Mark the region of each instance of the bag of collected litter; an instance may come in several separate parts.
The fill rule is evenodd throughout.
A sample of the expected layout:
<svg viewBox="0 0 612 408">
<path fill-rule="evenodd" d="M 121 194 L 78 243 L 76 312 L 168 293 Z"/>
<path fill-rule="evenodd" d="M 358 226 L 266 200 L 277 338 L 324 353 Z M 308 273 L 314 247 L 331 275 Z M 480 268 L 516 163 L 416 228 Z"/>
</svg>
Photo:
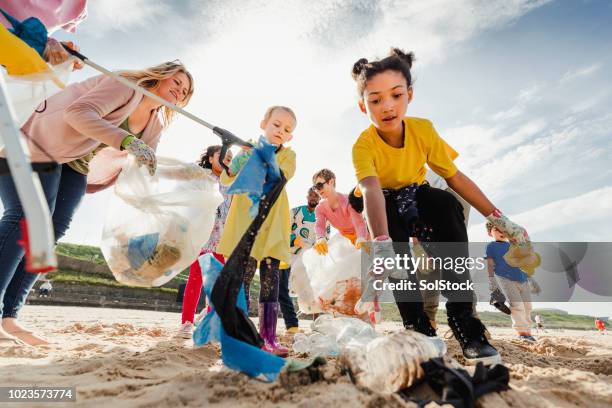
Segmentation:
<svg viewBox="0 0 612 408">
<path fill-rule="evenodd" d="M 211 233 L 217 208 L 222 201 L 217 184 L 209 175 L 210 171 L 193 164 L 158 156 L 157 174 L 152 178 L 145 167 L 139 167 L 130 156 L 115 185 L 103 230 L 101 248 L 109 267 L 118 281 L 124 284 L 138 286 L 159 286 L 169 281 L 194 261 Z"/>
<path fill-rule="evenodd" d="M 361 296 L 361 256 L 360 251 L 356 249 L 349 240 L 338 233 L 329 240 L 327 255 L 320 255 L 312 248 L 305 251 L 302 258 L 314 296 L 323 311 L 337 313 L 350 316 L 357 315 L 353 308 Z"/>
<path fill-rule="evenodd" d="M 291 293 L 296 295 L 300 312 L 307 314 L 323 313 L 323 311 L 318 300 L 315 296 L 310 280 L 302 259 L 303 253 L 299 253 L 292 259 L 291 268 L 291 272 L 289 276 L 289 285 Z"/>
<path fill-rule="evenodd" d="M 49 71 L 44 73 L 19 76 L 13 75 L 9 75 L 4 68 L 0 67 L 0 75 L 4 75 L 9 96 L 17 117 L 17 122 L 20 127 L 25 123 L 35 110 L 40 112 L 46 110 L 46 104 L 45 100 L 63 89 L 67 83 L 74 63 L 73 58 L 61 64 L 53 66 L 49 65 Z"/>
</svg>

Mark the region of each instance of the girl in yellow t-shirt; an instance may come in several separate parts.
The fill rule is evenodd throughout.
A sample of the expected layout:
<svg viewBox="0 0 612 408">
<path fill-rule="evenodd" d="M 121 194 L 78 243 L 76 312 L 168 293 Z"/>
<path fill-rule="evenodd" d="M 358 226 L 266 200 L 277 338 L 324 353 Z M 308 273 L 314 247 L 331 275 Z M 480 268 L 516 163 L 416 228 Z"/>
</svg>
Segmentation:
<svg viewBox="0 0 612 408">
<path fill-rule="evenodd" d="M 453 161 L 459 154 L 441 138 L 429 120 L 404 116 L 413 97 L 411 71 L 414 55 L 394 48 L 386 58 L 370 62 L 363 58 L 354 63 L 352 75 L 358 86 L 360 110 L 369 117 L 371 124 L 354 143 L 352 154 L 355 171 L 364 199 L 364 208 L 371 234 L 374 238 L 373 258 L 395 258 L 396 253 L 410 254 L 408 243 L 411 237 L 420 238 L 430 257 L 468 258 L 467 237 L 462 206 L 451 193 L 430 186 L 425 182 L 426 164 L 436 173 L 445 179 L 449 186 L 497 227 L 517 245 L 529 245 L 529 238 L 525 230 L 512 222 L 495 207 L 472 180 L 458 170 Z M 470 363 L 481 361 L 487 365 L 501 361 L 498 351 L 486 339 L 484 325 L 473 314 L 473 290 L 441 290 L 448 301 L 446 305 L 449 325 L 462 348 L 464 357 Z M 423 309 L 422 297 L 418 290 L 394 290 L 394 296 L 405 327 L 433 337 L 436 333 Z M 390 282 L 408 279 L 418 285 L 414 273 L 408 273 L 397 266 L 386 267 L 377 277 L 372 272 L 359 307 L 368 310 L 377 296 L 373 288 L 373 281 L 389 277 Z M 441 271 L 441 279 L 459 285 L 470 281 L 469 273 L 445 267 Z"/>
<path fill-rule="evenodd" d="M 283 356 L 288 355 L 288 349 L 276 341 L 276 326 L 279 309 L 278 299 L 279 293 L 279 268 L 286 268 L 290 261 L 290 223 L 289 204 L 286 190 L 284 188 L 279 197 L 272 207 L 257 236 L 251 252 L 251 257 L 243 276 L 245 290 L 247 294 L 258 260 L 260 265 L 259 332 L 265 343 L 264 350 Z M 289 107 L 273 106 L 267 110 L 260 125 L 264 136 L 270 144 L 277 145 L 276 159 L 280 169 L 287 180 L 294 176 L 296 165 L 296 155 L 292 149 L 283 145 L 292 139 L 297 122 L 295 114 Z M 228 259 L 252 221 L 248 211 L 252 203 L 246 194 L 238 194 L 233 196 L 227 219 L 217 251 Z M 222 172 L 221 183 L 226 185 L 231 183 L 250 157 L 250 151 L 241 151 L 232 161 L 229 167 L 231 175 Z"/>
</svg>

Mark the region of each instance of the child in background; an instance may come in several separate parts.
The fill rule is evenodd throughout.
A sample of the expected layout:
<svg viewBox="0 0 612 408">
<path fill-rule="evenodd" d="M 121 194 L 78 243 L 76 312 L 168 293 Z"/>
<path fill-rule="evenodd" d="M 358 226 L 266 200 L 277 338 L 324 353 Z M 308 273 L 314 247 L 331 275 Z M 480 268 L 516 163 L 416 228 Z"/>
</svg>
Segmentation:
<svg viewBox="0 0 612 408">
<path fill-rule="evenodd" d="M 328 253 L 327 236 L 327 223 L 334 227 L 359 250 L 366 241 L 368 236 L 367 229 L 363 216 L 359 213 L 350 205 L 348 196 L 336 191 L 336 178 L 334 173 L 328 169 L 321 169 L 313 175 L 313 187 L 322 199 L 317 206 L 315 211 L 316 217 L 315 231 L 317 240 L 313 247 L 319 254 L 324 255 Z"/>
<path fill-rule="evenodd" d="M 272 207 L 257 236 L 251 252 L 251 257 L 258 261 L 260 266 L 259 325 L 259 332 L 265 343 L 263 349 L 280 356 L 286 356 L 289 350 L 276 341 L 276 328 L 279 309 L 278 297 L 279 293 L 280 268 L 287 268 L 290 262 L 290 224 L 289 203 L 286 189 L 284 189 Z M 277 145 L 276 158 L 280 169 L 286 179 L 290 180 L 295 173 L 296 156 L 292 149 L 283 145 L 291 140 L 297 123 L 296 116 L 290 108 L 282 106 L 273 106 L 267 110 L 260 124 L 264 136 L 270 144 Z M 240 194 L 233 197 L 223 235 L 217 250 L 226 257 L 231 254 L 252 221 L 249 212 L 252 203 L 247 194 Z M 252 152 L 243 150 L 234 159 L 230 165 L 230 176 L 221 176 L 221 183 L 229 185 L 248 160 Z M 245 291 L 248 291 L 248 284 L 252 276 L 247 267 L 245 281 Z"/>
<path fill-rule="evenodd" d="M 492 293 L 496 289 L 500 289 L 499 282 L 501 285 L 502 289 L 510 303 L 512 326 L 517 332 L 520 339 L 535 343 L 535 339 L 531 334 L 531 328 L 532 324 L 531 315 L 532 306 L 531 299 L 531 295 L 528 275 L 520 269 L 509 265 L 503 257 L 511 246 L 504 234 L 489 221 L 486 225 L 488 234 L 496 240 L 489 243 L 486 248 L 486 256 L 488 265 L 489 283 L 489 288 Z"/>
<path fill-rule="evenodd" d="M 39 295 L 42 299 L 42 297 L 48 298 L 53 288 L 51 283 L 50 280 L 45 280 L 41 285 L 39 288 Z"/>
<path fill-rule="evenodd" d="M 539 335 L 540 330 L 542 330 L 542 332 L 545 332 L 543 319 L 540 314 L 536 314 L 535 316 L 536 330 L 536 331 Z"/>
<path fill-rule="evenodd" d="M 595 325 L 598 331 L 603 335 L 605 335 L 606 331 L 606 329 L 604 321 L 600 319 L 595 319 Z"/>
<path fill-rule="evenodd" d="M 202 274 L 198 258 L 190 265 L 189 274 L 184 294 L 181 325 L 176 336 L 183 338 L 188 339 L 192 337 L 195 313 L 199 300 L 203 283 Z M 224 201 L 218 206 L 212 231 L 208 241 L 201 250 L 200 255 L 211 253 L 222 263 L 224 263 L 224 259 L 222 255 L 216 252 L 217 247 L 221 236 L 231 201 L 231 196 L 226 193 L 228 187 L 219 183 L 219 190 L 223 197 Z M 198 163 L 202 168 L 211 170 L 210 178 L 211 177 L 219 182 L 219 177 L 224 172 L 220 160 L 221 145 L 214 145 L 208 147 L 201 157 Z M 228 150 L 223 161 L 227 167 L 232 159 L 232 153 Z"/>
</svg>

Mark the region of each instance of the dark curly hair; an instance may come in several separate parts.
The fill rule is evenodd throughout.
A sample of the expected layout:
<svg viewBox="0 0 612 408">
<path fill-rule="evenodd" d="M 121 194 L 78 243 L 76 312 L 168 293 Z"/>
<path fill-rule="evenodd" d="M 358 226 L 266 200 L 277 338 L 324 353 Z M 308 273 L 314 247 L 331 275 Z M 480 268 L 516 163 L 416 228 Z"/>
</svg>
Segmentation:
<svg viewBox="0 0 612 408">
<path fill-rule="evenodd" d="M 222 147 L 221 145 L 213 145 L 208 147 L 204 153 L 200 156 L 200 159 L 197 164 L 203 168 L 208 169 L 212 169 L 212 157 L 213 157 L 215 153 L 220 152 Z"/>
<path fill-rule="evenodd" d="M 362 96 L 369 79 L 378 74 L 388 70 L 393 70 L 402 73 L 406 80 L 409 88 L 413 83 L 411 73 L 412 65 L 415 59 L 413 52 L 406 53 L 402 50 L 398 48 L 391 48 L 390 55 L 380 60 L 370 62 L 363 57 L 353 64 L 352 75 L 357 84 L 359 96 Z"/>
</svg>

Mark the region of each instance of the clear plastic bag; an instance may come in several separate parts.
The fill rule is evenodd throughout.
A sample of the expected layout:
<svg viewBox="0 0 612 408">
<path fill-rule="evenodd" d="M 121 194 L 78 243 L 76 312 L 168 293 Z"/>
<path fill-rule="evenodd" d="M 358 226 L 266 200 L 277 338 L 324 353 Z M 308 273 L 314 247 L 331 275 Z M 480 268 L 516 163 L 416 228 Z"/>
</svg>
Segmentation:
<svg viewBox="0 0 612 408">
<path fill-rule="evenodd" d="M 22 126 L 37 108 L 44 111 L 45 105 L 39 106 L 49 97 L 63 89 L 67 83 L 74 63 L 73 58 L 63 63 L 55 66 L 49 65 L 49 71 L 44 73 L 19 76 L 8 75 L 4 68 L 0 67 L 0 69 L 6 80 L 8 93 L 16 113 L 19 126 Z"/>
<path fill-rule="evenodd" d="M 291 292 L 297 296 L 298 305 L 300 312 L 308 314 L 323 313 L 323 311 L 318 300 L 315 296 L 310 281 L 308 274 L 304 265 L 302 257 L 303 253 L 299 253 L 292 261 L 291 268 L 291 272 L 289 276 L 289 285 Z"/>
<path fill-rule="evenodd" d="M 210 172 L 190 163 L 186 163 L 173 159 L 158 157 L 158 168 L 155 176 L 151 177 L 145 167 L 139 167 L 130 155 L 116 183 L 103 230 L 101 248 L 109 267 L 118 281 L 124 284 L 136 286 L 159 286 L 169 281 L 193 262 L 210 235 L 218 205 L 223 201 L 218 189 L 217 182 L 209 176 Z"/>
<path fill-rule="evenodd" d="M 372 340 L 377 337 L 375 330 L 370 324 L 366 323 L 359 319 L 348 317 L 334 317 L 328 313 L 320 316 L 313 322 L 312 327 L 313 333 L 309 335 L 299 333 L 294 336 L 293 350 L 297 353 L 303 353 L 315 356 L 319 355 L 324 356 L 335 356 L 347 349 L 354 348 L 363 348 Z"/>
<path fill-rule="evenodd" d="M 320 255 L 312 248 L 305 251 L 302 257 L 302 261 L 305 267 L 314 297 L 323 311 L 337 313 L 349 316 L 357 315 L 353 308 L 361 296 L 361 256 L 360 251 L 356 249 L 349 240 L 338 233 L 330 239 L 328 245 L 328 255 Z"/>
<path fill-rule="evenodd" d="M 327 314 L 318 317 L 313 323 L 312 330 L 319 333 L 325 334 L 333 338 L 340 349 L 361 348 L 368 344 L 372 340 L 378 336 L 373 326 L 357 318 L 345 317 L 334 317 Z"/>
</svg>

